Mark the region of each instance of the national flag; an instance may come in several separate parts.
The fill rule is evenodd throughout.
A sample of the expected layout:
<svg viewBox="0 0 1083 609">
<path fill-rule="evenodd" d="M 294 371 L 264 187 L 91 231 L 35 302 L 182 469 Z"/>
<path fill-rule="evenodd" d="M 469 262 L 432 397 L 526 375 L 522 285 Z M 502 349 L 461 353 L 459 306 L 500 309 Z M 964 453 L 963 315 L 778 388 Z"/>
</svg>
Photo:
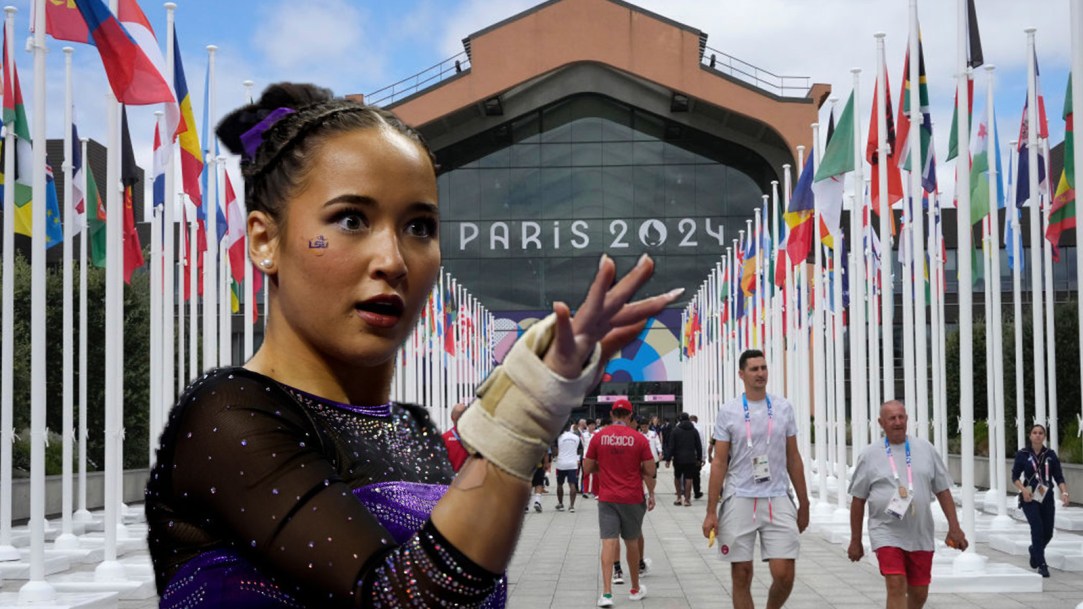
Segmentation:
<svg viewBox="0 0 1083 609">
<path fill-rule="evenodd" d="M 989 214 L 990 204 L 990 198 L 988 174 L 990 169 L 989 162 L 989 147 L 990 126 L 983 111 L 971 136 L 970 198 L 971 224 L 978 224 Z"/>
<path fill-rule="evenodd" d="M 88 225 L 90 237 L 90 250 L 91 262 L 95 267 L 102 268 L 106 267 L 106 224 L 107 218 L 104 203 L 96 184 L 92 167 L 88 164 L 86 168 L 86 187 L 87 199 L 92 203 L 93 211 L 88 214 Z"/>
<path fill-rule="evenodd" d="M 137 0 L 119 0 L 118 5 L 117 18 L 156 70 L 161 83 L 165 83 L 168 88 L 168 79 L 166 73 L 166 63 L 159 44 L 150 22 L 139 6 Z M 180 110 L 174 92 L 170 91 L 170 99 L 165 102 L 165 132 L 171 141 L 175 138 L 180 126 L 181 120 Z M 172 154 L 172 145 L 165 148 L 166 159 Z"/>
<path fill-rule="evenodd" d="M 58 2 L 45 2 L 46 33 L 56 39 L 94 45 L 94 41 L 87 26 L 87 22 L 74 2 L 66 1 Z"/>
<path fill-rule="evenodd" d="M 984 59 L 975 8 L 974 0 L 967 0 L 967 25 L 966 29 L 967 41 L 967 65 L 971 68 L 976 68 L 984 64 Z"/>
<path fill-rule="evenodd" d="M 443 308 L 445 336 L 444 347 L 447 354 L 452 355 L 456 354 L 455 328 L 456 324 L 457 306 L 453 287 L 449 285 L 445 287 L 445 294 L 443 299 L 444 309 Z"/>
<path fill-rule="evenodd" d="M 78 234 L 86 225 L 86 198 L 85 193 L 86 177 L 83 166 L 82 149 L 76 126 L 73 121 L 71 138 L 72 144 L 71 154 L 72 160 L 72 199 L 73 205 L 72 209 L 75 213 L 72 231 L 73 235 Z"/>
<path fill-rule="evenodd" d="M 950 161 L 958 156 L 958 108 L 959 104 L 957 87 L 953 107 L 953 113 L 949 135 L 949 142 L 946 160 Z M 968 96 L 968 105 L 967 109 L 968 119 L 968 124 L 973 125 L 974 86 L 974 82 L 972 78 L 968 78 L 967 82 Z"/>
<path fill-rule="evenodd" d="M 172 50 L 174 62 L 174 83 L 182 119 L 178 135 L 183 191 L 198 208 L 202 205 L 200 177 L 203 167 L 203 156 L 192 108 L 191 99 L 187 85 L 176 32 L 174 26 L 174 45 Z"/>
<path fill-rule="evenodd" d="M 1016 205 L 1021 207 L 1030 198 L 1029 183 L 1029 104 L 1029 99 L 1024 105 L 1017 147 L 1018 166 L 1016 176 Z M 1044 190 L 1047 178 L 1047 170 L 1042 148 L 1039 144 L 1037 152 L 1038 178 L 1039 193 Z M 1039 138 L 1043 137 L 1043 130 L 1047 134 L 1047 122 L 1044 116 L 1044 100 L 1039 95 Z"/>
<path fill-rule="evenodd" d="M 245 264 L 247 260 L 246 241 L 245 242 L 246 228 L 245 217 L 240 204 L 236 197 L 228 171 L 225 171 L 225 191 L 228 225 L 226 244 L 233 281 L 243 284 Z"/>
<path fill-rule="evenodd" d="M 1076 216 L 1076 206 L 1074 164 L 1074 124 L 1072 102 L 1072 77 L 1070 73 L 1068 80 L 1067 88 L 1062 116 L 1065 122 L 1065 133 L 1063 163 L 1062 171 L 1053 200 L 1046 232 L 1046 237 L 1052 245 L 1053 258 L 1059 261 L 1059 243 L 1061 234 L 1064 230 L 1075 229 L 1077 225 Z"/>
<path fill-rule="evenodd" d="M 14 190 L 14 228 L 16 233 L 33 237 L 32 222 L 33 191 L 31 181 L 33 174 L 33 153 L 29 130 L 29 123 L 25 112 L 17 70 L 13 61 L 11 78 L 4 78 L 3 123 L 15 133 L 16 142 L 13 150 L 15 170 L 11 183 Z M 46 248 L 51 247 L 63 241 L 63 230 L 59 205 L 51 167 L 46 165 L 45 230 Z M 5 33 L 3 57 L 5 71 L 8 63 L 6 37 Z M 0 173 L 0 185 L 7 185 L 7 177 Z M 0 171 L 2 171 L 3 145 L 0 143 Z M 0 186 L 0 198 L 4 190 Z"/>
<path fill-rule="evenodd" d="M 892 234 L 895 233 L 894 217 L 891 213 L 891 205 L 903 197 L 902 181 L 896 158 L 898 148 L 891 101 L 890 82 L 886 70 L 877 77 L 883 77 L 886 104 L 882 110 L 885 116 L 886 132 L 884 138 L 888 151 L 885 164 L 880 164 L 878 147 L 879 135 L 879 118 L 880 106 L 878 85 L 874 97 L 865 159 L 871 164 L 871 200 L 873 213 L 880 215 L 886 213 L 889 217 Z M 880 189 L 880 172 L 883 168 L 887 173 L 887 196 L 885 201 L 881 202 Z"/>
<path fill-rule="evenodd" d="M 142 46 L 144 42 L 135 38 L 101 0 L 69 0 L 69 5 L 73 2 L 81 15 L 89 32 L 89 38 L 61 38 L 61 32 L 49 31 L 54 38 L 85 43 L 92 39 L 99 52 L 110 85 L 117 100 L 127 105 L 144 105 L 156 103 L 176 104 L 176 99 L 161 70 L 147 54 L 148 49 Z M 65 33 L 71 33 L 73 28 L 65 27 Z M 135 0 L 124 0 L 133 4 Z M 121 8 L 129 8 L 122 3 Z M 144 15 L 141 20 L 146 23 Z"/>
<path fill-rule="evenodd" d="M 813 231 L 815 200 L 812 189 L 813 177 L 813 163 L 815 152 L 814 147 L 810 151 L 791 197 L 789 207 L 784 215 L 784 219 L 790 230 L 787 240 L 786 249 L 791 265 L 798 265 L 807 259 L 813 239 Z"/>
<path fill-rule="evenodd" d="M 136 230 L 133 207 L 134 187 L 139 181 L 139 169 L 136 163 L 127 122 L 126 108 L 122 105 L 122 142 L 121 183 L 124 187 L 123 200 L 123 262 L 125 283 L 131 284 L 131 273 L 143 266 L 145 262 L 138 234 Z"/>
<path fill-rule="evenodd" d="M 838 235 L 841 229 L 842 194 L 844 186 L 843 179 L 844 174 L 854 171 L 856 161 L 854 151 L 855 135 L 853 127 L 854 113 L 854 93 L 852 92 L 839 119 L 839 126 L 828 142 L 824 154 L 813 179 L 816 201 L 825 224 L 832 235 Z"/>
<path fill-rule="evenodd" d="M 919 108 L 922 118 L 918 136 L 921 151 L 922 187 L 925 192 L 936 192 L 937 185 L 932 139 L 932 122 L 929 107 L 928 85 L 925 68 L 923 47 L 919 31 L 918 48 L 918 62 L 919 82 L 918 86 Z M 903 78 L 897 125 L 896 140 L 899 144 L 900 152 L 896 155 L 901 169 L 907 171 L 911 171 L 910 146 L 910 95 L 912 84 L 910 78 L 910 58 L 908 49 L 904 63 Z"/>
<path fill-rule="evenodd" d="M 755 276 L 758 270 L 760 254 L 757 247 L 758 239 L 752 236 L 747 240 L 746 247 L 742 258 L 740 286 L 745 297 L 751 297 L 755 291 Z"/>
</svg>

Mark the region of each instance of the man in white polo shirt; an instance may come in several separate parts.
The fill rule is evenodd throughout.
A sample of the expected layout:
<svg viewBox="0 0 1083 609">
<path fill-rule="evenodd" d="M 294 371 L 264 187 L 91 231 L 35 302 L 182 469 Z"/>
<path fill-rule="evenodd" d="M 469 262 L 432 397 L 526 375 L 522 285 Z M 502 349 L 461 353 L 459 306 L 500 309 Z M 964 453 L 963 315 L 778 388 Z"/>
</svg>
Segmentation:
<svg viewBox="0 0 1083 609">
<path fill-rule="evenodd" d="M 576 427 L 573 423 L 570 427 L 557 438 L 557 454 L 554 464 L 556 470 L 557 494 L 558 503 L 556 507 L 556 511 L 564 511 L 564 486 L 567 482 L 570 497 L 569 512 L 574 513 L 578 484 L 578 470 L 580 457 L 581 437 L 577 432 Z"/>
<path fill-rule="evenodd" d="M 758 350 L 747 350 L 739 358 L 739 373 L 746 391 L 720 407 L 712 436 L 715 441 L 709 484 L 707 512 L 703 525 L 703 535 L 709 538 L 716 534 L 721 559 L 730 562 L 733 587 L 732 601 L 734 609 L 750 609 L 754 607 L 751 591 L 755 539 L 759 536 L 761 558 L 769 563 L 772 580 L 766 605 L 767 609 L 781 609 L 793 588 L 800 533 L 804 531 L 809 521 L 808 497 L 802 462 L 796 439 L 797 430 L 793 407 L 784 397 L 767 394 L 768 369 L 764 354 Z M 796 507 L 790 492 L 791 482 L 801 506 Z"/>
</svg>

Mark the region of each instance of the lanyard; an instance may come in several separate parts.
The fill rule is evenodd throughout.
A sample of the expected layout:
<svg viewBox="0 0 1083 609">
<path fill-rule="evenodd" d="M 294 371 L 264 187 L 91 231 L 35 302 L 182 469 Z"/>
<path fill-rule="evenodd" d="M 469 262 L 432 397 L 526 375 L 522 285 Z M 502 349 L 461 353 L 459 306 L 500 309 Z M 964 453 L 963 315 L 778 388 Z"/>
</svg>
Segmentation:
<svg viewBox="0 0 1083 609">
<path fill-rule="evenodd" d="M 752 448 L 752 437 L 750 413 L 746 394 L 742 394 L 745 428 L 746 426 L 746 435 L 747 447 Z M 773 408 L 769 396 L 765 396 L 767 407 L 768 422 L 767 431 L 767 445 L 769 448 L 773 427 Z"/>
<path fill-rule="evenodd" d="M 905 451 L 908 485 L 908 491 L 913 491 L 912 464 L 910 446 L 908 436 L 905 440 Z M 898 485 L 899 477 L 896 464 L 893 458 L 890 443 L 885 436 L 884 441 L 885 451 L 895 480 Z"/>
<path fill-rule="evenodd" d="M 1033 454 L 1028 457 L 1038 479 L 1039 483 L 1045 482 L 1050 480 L 1049 467 L 1048 459 L 1036 461 Z M 1039 468 L 1039 461 L 1044 462 L 1045 476 L 1044 480 L 1041 476 Z"/>
</svg>

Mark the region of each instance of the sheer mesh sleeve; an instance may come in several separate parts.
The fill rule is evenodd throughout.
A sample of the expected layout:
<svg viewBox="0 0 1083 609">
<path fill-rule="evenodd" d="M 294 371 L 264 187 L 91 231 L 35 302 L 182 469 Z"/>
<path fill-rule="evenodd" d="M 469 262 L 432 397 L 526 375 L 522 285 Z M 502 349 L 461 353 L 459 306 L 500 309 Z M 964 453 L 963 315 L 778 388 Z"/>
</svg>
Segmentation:
<svg viewBox="0 0 1083 609">
<path fill-rule="evenodd" d="M 214 547 L 234 547 L 279 583 L 286 592 L 330 606 L 372 606 L 378 599 L 386 606 L 413 606 L 390 599 L 445 598 L 454 593 L 463 606 L 478 605 L 492 590 L 499 576 L 484 571 L 448 545 L 430 523 L 403 545 L 397 545 L 368 509 L 357 500 L 339 474 L 311 418 L 280 388 L 243 375 L 218 375 L 184 397 L 171 417 L 148 492 L 148 517 L 156 569 L 171 573 L 193 554 Z"/>
</svg>

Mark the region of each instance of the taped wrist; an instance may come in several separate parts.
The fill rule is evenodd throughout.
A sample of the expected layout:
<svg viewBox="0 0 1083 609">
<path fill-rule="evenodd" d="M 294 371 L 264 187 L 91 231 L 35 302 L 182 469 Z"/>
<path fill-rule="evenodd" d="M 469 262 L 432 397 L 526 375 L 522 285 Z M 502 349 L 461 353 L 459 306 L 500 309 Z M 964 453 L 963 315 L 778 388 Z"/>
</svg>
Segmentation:
<svg viewBox="0 0 1083 609">
<path fill-rule="evenodd" d="M 496 367 L 477 390 L 477 398 L 462 415 L 457 426 L 463 445 L 471 455 L 480 454 L 499 468 L 520 479 L 529 480 L 547 447 L 560 431 L 574 407 L 580 405 L 586 393 L 597 383 L 602 367 L 598 345 L 578 377 L 568 380 L 553 372 L 542 360 L 555 334 L 555 315 L 551 314 L 533 325 L 515 343 L 502 364 Z"/>
</svg>

